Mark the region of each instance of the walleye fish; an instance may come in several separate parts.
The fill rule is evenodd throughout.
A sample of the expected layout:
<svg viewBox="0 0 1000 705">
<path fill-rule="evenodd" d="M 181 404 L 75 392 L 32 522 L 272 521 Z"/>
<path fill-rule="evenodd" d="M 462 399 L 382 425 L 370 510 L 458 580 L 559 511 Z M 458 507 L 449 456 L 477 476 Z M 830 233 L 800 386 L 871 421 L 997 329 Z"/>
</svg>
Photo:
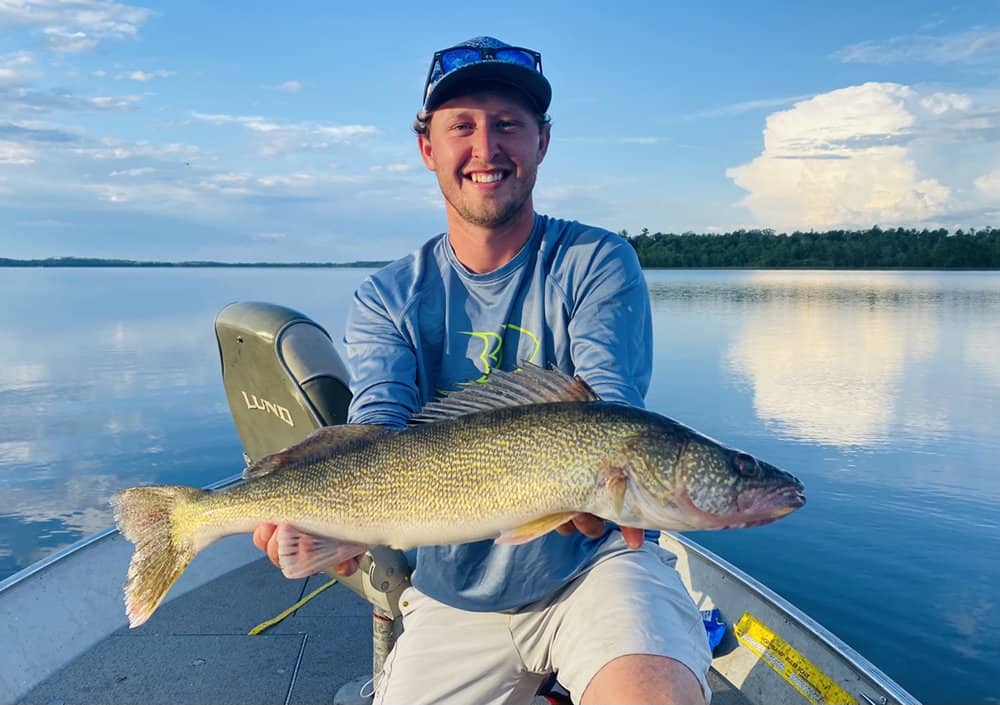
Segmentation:
<svg viewBox="0 0 1000 705">
<path fill-rule="evenodd" d="M 112 497 L 115 521 L 122 534 L 135 545 L 125 584 L 126 611 L 131 628 L 145 623 L 196 553 L 223 536 L 250 532 L 262 522 L 278 524 L 279 560 L 287 578 L 305 577 L 380 544 L 405 549 L 420 545 L 453 544 L 494 538 L 498 543 L 521 544 L 551 531 L 579 513 L 591 513 L 625 526 L 677 531 L 747 527 L 771 522 L 804 505 L 803 486 L 795 477 L 748 454 L 727 447 L 671 419 L 646 410 L 601 401 L 585 382 L 556 370 L 527 365 L 517 372 L 493 371 L 488 380 L 428 404 L 405 430 L 391 430 L 373 425 L 344 425 L 320 428 L 299 443 L 260 460 L 244 470 L 244 483 L 213 492 L 185 486 L 150 486 L 127 489 Z"/>
</svg>

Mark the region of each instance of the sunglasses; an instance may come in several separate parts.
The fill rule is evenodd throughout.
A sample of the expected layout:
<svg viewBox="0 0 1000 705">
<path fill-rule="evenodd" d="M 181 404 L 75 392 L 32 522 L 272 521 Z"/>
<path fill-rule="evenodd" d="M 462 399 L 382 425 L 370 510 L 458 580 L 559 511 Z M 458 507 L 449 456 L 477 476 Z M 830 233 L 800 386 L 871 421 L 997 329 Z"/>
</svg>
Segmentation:
<svg viewBox="0 0 1000 705">
<path fill-rule="evenodd" d="M 424 93 L 425 99 L 431 87 L 436 67 L 440 67 L 441 72 L 438 79 L 456 69 L 466 65 L 490 60 L 517 65 L 542 73 L 541 54 L 534 50 L 518 47 L 484 48 L 462 46 L 437 51 L 433 56 L 425 83 Z"/>
</svg>

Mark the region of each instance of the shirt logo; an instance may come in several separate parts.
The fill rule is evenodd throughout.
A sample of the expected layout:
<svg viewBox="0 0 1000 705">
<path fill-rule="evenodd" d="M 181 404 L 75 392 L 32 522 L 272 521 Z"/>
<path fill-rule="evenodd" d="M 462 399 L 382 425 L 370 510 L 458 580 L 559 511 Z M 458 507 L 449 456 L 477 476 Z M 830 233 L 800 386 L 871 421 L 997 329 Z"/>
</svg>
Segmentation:
<svg viewBox="0 0 1000 705">
<path fill-rule="evenodd" d="M 491 331 L 462 331 L 460 333 L 482 341 L 482 350 L 476 358 L 476 366 L 482 373 L 478 379 L 472 381 L 481 383 L 487 380 L 491 371 L 500 366 L 503 360 L 503 352 L 505 336 Z M 519 363 L 523 361 L 536 362 L 541 348 L 541 343 L 538 337 L 529 330 L 512 323 L 501 324 L 502 331 L 512 331 L 518 335 L 512 336 L 515 342 L 515 351 L 520 353 L 520 338 L 525 337 L 531 342 L 532 346 L 530 353 L 514 362 Z"/>
</svg>

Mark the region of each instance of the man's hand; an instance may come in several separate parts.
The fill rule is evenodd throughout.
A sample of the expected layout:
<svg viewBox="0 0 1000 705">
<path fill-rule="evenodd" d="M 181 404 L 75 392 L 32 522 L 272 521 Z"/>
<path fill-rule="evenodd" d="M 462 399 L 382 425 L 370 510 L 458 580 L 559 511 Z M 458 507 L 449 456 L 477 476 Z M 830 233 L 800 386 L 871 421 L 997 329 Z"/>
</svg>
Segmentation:
<svg viewBox="0 0 1000 705">
<path fill-rule="evenodd" d="M 278 541 L 276 535 L 276 525 L 268 523 L 258 524 L 253 533 L 253 542 L 256 547 L 267 554 L 272 563 L 279 568 L 281 567 L 278 549 Z M 351 576 L 359 567 L 359 558 L 355 557 L 337 564 L 333 568 L 334 572 L 343 577 Z"/>
<path fill-rule="evenodd" d="M 599 538 L 605 531 L 605 520 L 600 517 L 587 513 L 582 513 L 577 515 L 571 520 L 557 527 L 556 531 L 561 535 L 568 536 L 578 530 L 585 535 L 592 538 Z M 621 526 L 621 532 L 628 546 L 633 549 L 637 549 L 641 547 L 645 539 L 644 529 Z"/>
</svg>

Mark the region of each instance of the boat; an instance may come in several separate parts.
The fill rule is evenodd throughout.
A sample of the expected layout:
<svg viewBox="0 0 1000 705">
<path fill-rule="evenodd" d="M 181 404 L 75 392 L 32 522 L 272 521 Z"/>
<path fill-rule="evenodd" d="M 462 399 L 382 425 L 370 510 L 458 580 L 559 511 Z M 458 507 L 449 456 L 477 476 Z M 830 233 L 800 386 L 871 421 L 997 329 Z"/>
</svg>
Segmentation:
<svg viewBox="0 0 1000 705">
<path fill-rule="evenodd" d="M 133 547 L 112 527 L 52 555 L 0 582 L 0 624 L 4 625 L 4 658 L 0 660 L 0 703 L 338 703 L 345 705 L 370 702 L 372 679 L 399 632 L 397 597 L 407 585 L 408 565 L 405 554 L 385 548 L 372 549 L 354 577 L 338 581 L 323 573 L 303 580 L 286 580 L 244 536 L 228 537 L 205 549 L 180 577 L 155 615 L 141 628 L 128 630 L 120 592 Z M 706 621 L 707 630 L 719 637 L 709 677 L 714 704 L 810 704 L 911 705 L 919 702 L 877 667 L 792 604 L 733 565 L 681 535 L 664 532 L 659 542 L 677 557 L 676 569 Z M 215 321 L 225 389 L 248 462 L 298 441 L 318 426 L 345 422 L 349 394 L 346 370 L 325 330 L 302 314 L 274 304 L 244 301 L 224 308 Z M 208 486 L 216 490 L 242 480 L 237 474 Z"/>
</svg>

